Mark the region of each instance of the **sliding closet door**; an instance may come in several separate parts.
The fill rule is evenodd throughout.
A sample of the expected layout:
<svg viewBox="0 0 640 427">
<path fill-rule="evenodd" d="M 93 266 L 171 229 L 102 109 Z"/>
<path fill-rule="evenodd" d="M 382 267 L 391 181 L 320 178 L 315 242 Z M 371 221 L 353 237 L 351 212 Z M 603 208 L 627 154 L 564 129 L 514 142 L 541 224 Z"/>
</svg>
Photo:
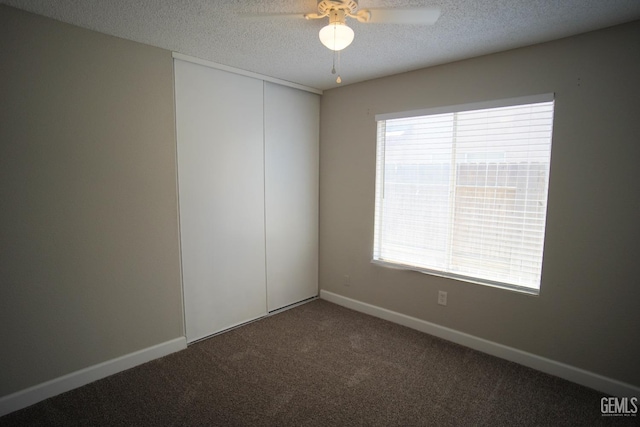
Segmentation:
<svg viewBox="0 0 640 427">
<path fill-rule="evenodd" d="M 175 59 L 175 83 L 178 151 L 178 171 L 184 298 L 187 340 L 191 342 L 266 314 L 263 125 L 263 81 Z"/>
<path fill-rule="evenodd" d="M 279 85 L 265 82 L 265 179 L 267 250 L 267 276 L 268 310 L 272 311 L 317 295 L 318 291 L 318 245 L 319 107 L 320 101 L 318 95 Z"/>
</svg>

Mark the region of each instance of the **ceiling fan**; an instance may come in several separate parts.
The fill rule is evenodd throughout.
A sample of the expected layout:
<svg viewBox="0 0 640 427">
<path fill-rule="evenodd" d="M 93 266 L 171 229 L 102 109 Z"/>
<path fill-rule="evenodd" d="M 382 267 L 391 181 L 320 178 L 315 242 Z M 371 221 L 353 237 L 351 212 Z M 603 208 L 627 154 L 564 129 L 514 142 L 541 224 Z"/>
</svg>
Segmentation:
<svg viewBox="0 0 640 427">
<path fill-rule="evenodd" d="M 416 25 L 433 25 L 440 16 L 440 7 L 400 8 L 370 9 L 358 9 L 358 0 L 317 0 L 317 6 L 318 12 L 303 15 L 307 20 L 329 18 L 329 24 L 320 30 L 319 37 L 324 46 L 332 50 L 339 51 L 350 45 L 355 35 L 352 29 L 346 25 L 346 18 L 352 18 L 361 23 L 411 24 Z"/>
<path fill-rule="evenodd" d="M 348 47 L 352 42 L 355 36 L 354 30 L 346 24 L 347 18 L 351 18 L 361 23 L 388 24 L 433 25 L 438 19 L 440 15 L 440 8 L 435 6 L 431 7 L 387 8 L 371 8 L 359 9 L 358 0 L 317 0 L 317 12 L 302 14 L 305 19 L 312 20 L 328 18 L 330 23 L 320 30 L 319 37 L 322 44 L 334 52 L 334 63 L 331 73 L 336 74 L 336 53 Z M 292 14 L 273 14 L 270 16 L 292 16 Z M 341 78 L 338 74 L 336 82 L 341 84 Z"/>
</svg>

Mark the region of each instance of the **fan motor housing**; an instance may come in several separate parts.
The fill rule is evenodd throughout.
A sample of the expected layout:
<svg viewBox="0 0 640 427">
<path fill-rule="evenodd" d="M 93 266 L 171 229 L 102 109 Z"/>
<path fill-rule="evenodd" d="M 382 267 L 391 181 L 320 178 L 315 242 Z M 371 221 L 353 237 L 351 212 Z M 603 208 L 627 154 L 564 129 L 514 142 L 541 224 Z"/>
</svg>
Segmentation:
<svg viewBox="0 0 640 427">
<path fill-rule="evenodd" d="M 318 12 L 321 14 L 329 14 L 331 10 L 343 10 L 351 14 L 355 14 L 357 10 L 358 6 L 357 0 L 318 0 L 317 4 L 318 8 Z"/>
</svg>

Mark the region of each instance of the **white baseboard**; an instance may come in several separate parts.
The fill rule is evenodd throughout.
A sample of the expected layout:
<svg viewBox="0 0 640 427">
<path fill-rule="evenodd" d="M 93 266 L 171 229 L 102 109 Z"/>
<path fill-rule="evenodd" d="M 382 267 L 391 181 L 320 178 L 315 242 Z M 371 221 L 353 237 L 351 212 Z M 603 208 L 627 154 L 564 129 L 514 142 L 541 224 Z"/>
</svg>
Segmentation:
<svg viewBox="0 0 640 427">
<path fill-rule="evenodd" d="M 44 400 L 122 371 L 181 350 L 187 347 L 185 337 L 181 337 L 98 364 L 28 388 L 0 398 L 0 416 L 2 416 Z"/>
<path fill-rule="evenodd" d="M 530 353 L 477 337 L 413 317 L 362 302 L 330 292 L 321 290 L 320 298 L 336 304 L 426 333 L 497 357 L 523 365 L 548 374 L 597 390 L 612 396 L 625 397 L 640 397 L 640 387 L 609 378 L 601 375 Z"/>
</svg>

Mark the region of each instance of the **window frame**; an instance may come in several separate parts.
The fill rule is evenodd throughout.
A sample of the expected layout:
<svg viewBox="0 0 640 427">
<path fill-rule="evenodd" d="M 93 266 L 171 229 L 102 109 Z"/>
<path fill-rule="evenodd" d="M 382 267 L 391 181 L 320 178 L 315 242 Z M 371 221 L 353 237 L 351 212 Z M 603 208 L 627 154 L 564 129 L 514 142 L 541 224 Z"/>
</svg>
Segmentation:
<svg viewBox="0 0 640 427">
<path fill-rule="evenodd" d="M 549 160 L 546 179 L 544 215 L 542 230 L 542 248 L 540 274 L 540 279 L 538 288 L 476 277 L 459 273 L 429 268 L 393 261 L 376 258 L 376 246 L 379 229 L 383 225 L 378 223 L 378 214 L 379 194 L 383 194 L 381 186 L 385 185 L 384 176 L 380 177 L 379 165 L 381 161 L 386 164 L 384 160 L 380 160 L 380 144 L 379 125 L 376 130 L 376 166 L 375 189 L 374 228 L 373 250 L 371 263 L 388 268 L 415 271 L 427 274 L 477 284 L 533 295 L 539 295 L 542 287 L 542 275 L 544 268 L 544 248 L 546 240 L 546 222 L 548 214 L 548 197 L 550 186 L 551 164 L 555 107 L 555 93 L 550 93 L 536 95 L 478 102 L 430 108 L 379 114 L 374 115 L 376 122 L 399 119 L 470 111 L 541 103 L 552 102 L 552 107 L 549 140 Z"/>
</svg>

